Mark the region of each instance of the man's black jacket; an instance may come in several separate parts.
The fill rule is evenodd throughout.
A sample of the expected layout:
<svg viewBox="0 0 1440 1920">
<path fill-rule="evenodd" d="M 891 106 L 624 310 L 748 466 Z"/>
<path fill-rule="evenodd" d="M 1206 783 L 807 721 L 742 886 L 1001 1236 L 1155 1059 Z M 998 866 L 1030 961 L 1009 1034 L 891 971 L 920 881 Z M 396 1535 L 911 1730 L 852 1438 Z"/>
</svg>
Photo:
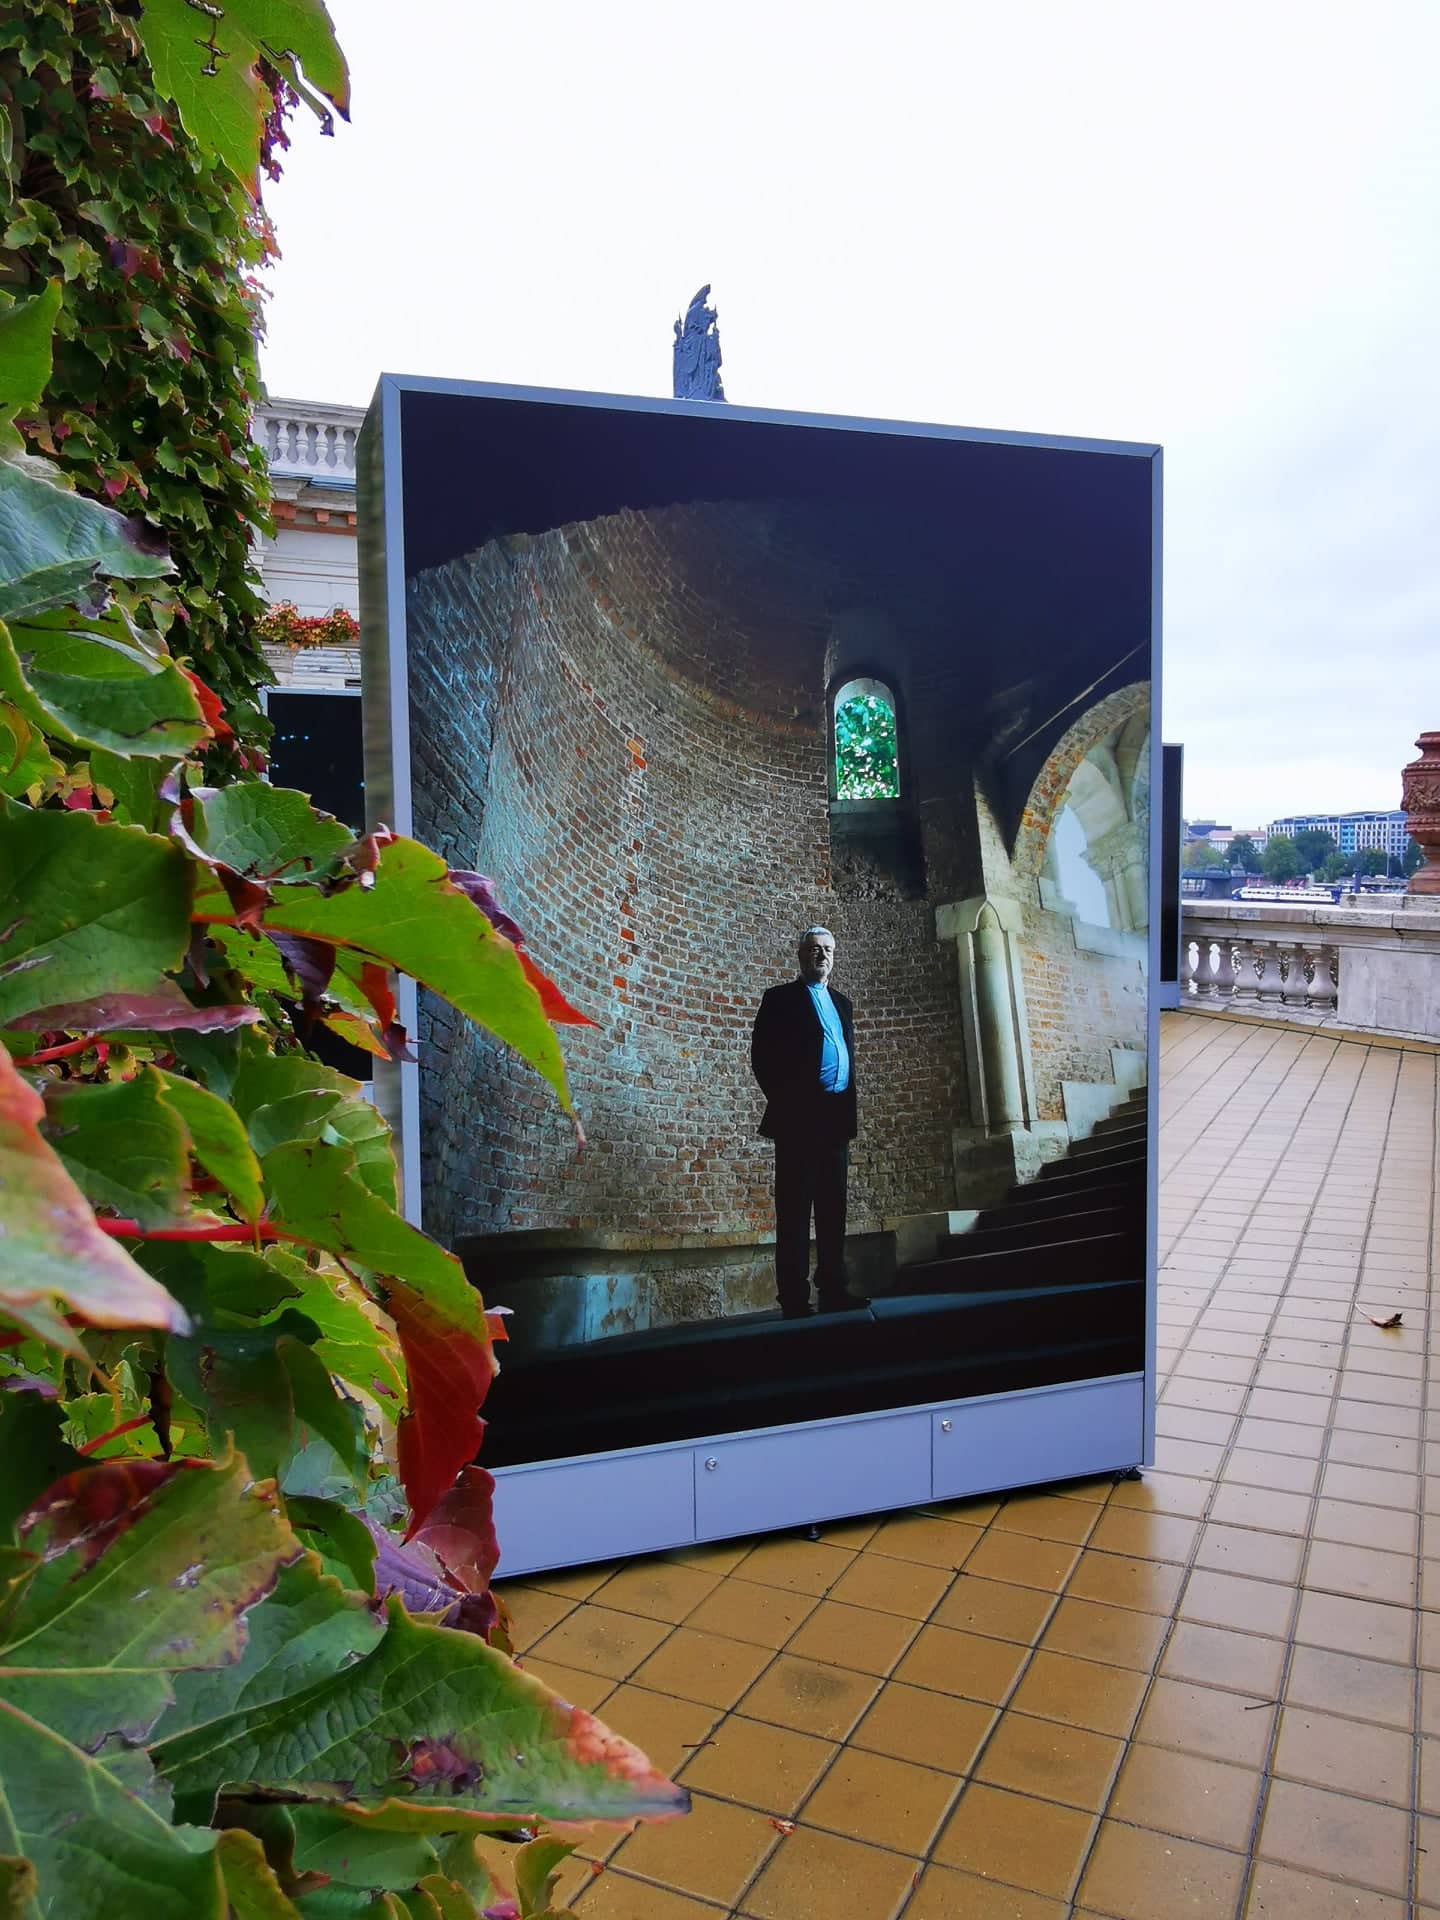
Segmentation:
<svg viewBox="0 0 1440 1920">
<path fill-rule="evenodd" d="M 798 979 L 766 990 L 754 1024 L 750 1063 L 767 1101 L 759 1132 L 769 1138 L 812 1131 L 823 1107 L 834 1109 L 824 1117 L 839 1124 L 834 1137 L 844 1140 L 854 1139 L 857 1129 L 856 1072 L 852 1005 L 847 997 L 830 987 L 830 996 L 839 1015 L 850 1062 L 849 1085 L 841 1096 L 823 1094 L 820 1085 L 823 1027 L 806 983 Z"/>
</svg>

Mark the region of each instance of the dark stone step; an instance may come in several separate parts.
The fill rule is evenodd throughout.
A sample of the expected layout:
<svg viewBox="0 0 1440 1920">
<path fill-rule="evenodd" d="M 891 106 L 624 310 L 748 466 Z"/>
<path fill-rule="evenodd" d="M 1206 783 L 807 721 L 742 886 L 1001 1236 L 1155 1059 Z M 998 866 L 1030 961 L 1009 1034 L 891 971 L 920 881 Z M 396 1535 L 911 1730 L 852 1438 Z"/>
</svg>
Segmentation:
<svg viewBox="0 0 1440 1920">
<path fill-rule="evenodd" d="M 1145 1127 L 1148 1123 L 1148 1107 L 1143 1103 L 1132 1109 L 1128 1107 L 1118 1109 L 1105 1119 L 1097 1123 L 1091 1134 L 1091 1138 Z"/>
<path fill-rule="evenodd" d="M 1134 1157 L 1112 1164 L 1094 1161 L 1087 1167 L 1076 1168 L 1073 1162 L 1056 1163 L 1056 1170 L 1033 1182 L 1012 1184 L 1004 1204 L 1007 1209 L 1015 1203 L 1053 1205 L 1060 1198 L 1086 1193 L 1144 1190 L 1146 1163 L 1144 1157 Z"/>
<path fill-rule="evenodd" d="M 1131 1124 L 1107 1133 L 1095 1133 L 1083 1139 L 1073 1142 L 1066 1157 L 1072 1162 L 1078 1159 L 1088 1159 L 1099 1153 L 1111 1151 L 1118 1147 L 1143 1148 L 1146 1140 L 1147 1129 L 1144 1124 Z"/>
<path fill-rule="evenodd" d="M 1108 1204 L 1089 1207 L 1068 1201 L 1063 1205 L 1018 1220 L 1012 1216 L 1019 1209 L 1003 1208 L 981 1216 L 969 1233 L 943 1236 L 937 1252 L 940 1259 L 964 1259 L 1013 1247 L 1035 1247 L 1084 1238 L 1099 1233 L 1124 1232 L 1137 1220 L 1139 1210 L 1133 1205 Z M 1109 1198 L 1102 1189 L 1099 1198 Z"/>
<path fill-rule="evenodd" d="M 1101 1143 L 1088 1152 L 1080 1151 L 1088 1144 L 1082 1141 L 1063 1159 L 1050 1162 L 1041 1168 L 1038 1181 L 1046 1182 L 1067 1177 L 1078 1172 L 1131 1164 L 1144 1165 L 1145 1158 L 1143 1134 L 1136 1139 L 1125 1138 L 1117 1143 Z"/>
<path fill-rule="evenodd" d="M 983 1253 L 964 1259 L 944 1259 L 905 1267 L 902 1276 L 905 1294 L 965 1293 L 1082 1284 L 1140 1278 L 1145 1263 L 1138 1235 L 1110 1232 L 1055 1242 L 1038 1247 L 1022 1247 Z"/>
<path fill-rule="evenodd" d="M 1078 1177 L 1073 1181 L 1057 1181 L 1041 1186 L 1034 1184 L 1011 1190 L 1017 1197 L 979 1217 L 990 1226 L 1062 1218 L 1074 1212 L 1119 1206 L 1138 1212 L 1144 1205 L 1144 1184 L 1129 1178 L 1099 1178 L 1091 1181 Z M 954 1236 L 959 1240 L 970 1236 Z"/>
</svg>

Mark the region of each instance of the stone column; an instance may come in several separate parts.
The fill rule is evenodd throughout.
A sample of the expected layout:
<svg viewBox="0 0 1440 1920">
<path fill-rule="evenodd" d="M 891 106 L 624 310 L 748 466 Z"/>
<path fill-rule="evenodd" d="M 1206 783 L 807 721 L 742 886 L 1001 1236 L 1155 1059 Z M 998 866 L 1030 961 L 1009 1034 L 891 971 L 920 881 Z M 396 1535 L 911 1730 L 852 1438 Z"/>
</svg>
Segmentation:
<svg viewBox="0 0 1440 1920">
<path fill-rule="evenodd" d="M 1024 1125 L 1024 1106 L 1016 1039 L 1007 935 L 992 903 L 986 902 L 977 919 L 973 936 L 977 1011 L 984 1071 L 988 1123 L 991 1131 Z"/>
<path fill-rule="evenodd" d="M 1144 930 L 1148 921 L 1148 898 L 1144 852 L 1135 823 L 1126 821 L 1088 844 L 1083 857 L 1104 885 L 1112 926 L 1118 930 L 1129 931 Z"/>
</svg>

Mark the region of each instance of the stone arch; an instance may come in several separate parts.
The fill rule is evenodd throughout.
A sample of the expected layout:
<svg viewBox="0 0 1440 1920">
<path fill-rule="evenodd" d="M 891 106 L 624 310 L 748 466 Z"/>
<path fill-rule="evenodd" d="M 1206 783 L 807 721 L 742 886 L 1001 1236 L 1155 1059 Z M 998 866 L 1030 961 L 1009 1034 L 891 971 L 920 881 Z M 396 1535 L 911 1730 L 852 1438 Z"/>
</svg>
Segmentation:
<svg viewBox="0 0 1440 1920">
<path fill-rule="evenodd" d="M 1075 773 L 1091 753 L 1132 720 L 1149 712 L 1150 682 L 1144 681 L 1125 686 L 1092 705 L 1064 734 L 1052 750 L 1027 796 L 1011 857 L 1015 877 L 1037 883 L 1044 866 L 1050 835 Z"/>
</svg>

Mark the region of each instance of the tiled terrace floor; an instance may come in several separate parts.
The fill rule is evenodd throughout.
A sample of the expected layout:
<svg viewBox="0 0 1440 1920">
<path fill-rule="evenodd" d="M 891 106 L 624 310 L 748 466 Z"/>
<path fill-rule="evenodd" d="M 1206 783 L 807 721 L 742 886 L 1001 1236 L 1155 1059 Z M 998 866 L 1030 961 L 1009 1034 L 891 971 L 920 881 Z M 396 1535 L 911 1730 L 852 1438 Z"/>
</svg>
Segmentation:
<svg viewBox="0 0 1440 1920">
<path fill-rule="evenodd" d="M 632 1738 L 693 1789 L 693 1814 L 572 1862 L 560 1887 L 583 1920 L 1084 1920 L 1391 1919 L 1440 1911 L 1440 1413 L 1428 1409 L 1440 1365 L 1427 1355 L 1439 1056 L 1177 1014 L 1163 1024 L 1159 1459 L 1141 1482 L 1077 1484 L 833 1525 L 819 1544 L 785 1535 L 548 1577 L 508 1589 L 527 1665 Z M 1400 1329 L 1372 1325 L 1400 1310 Z"/>
</svg>

